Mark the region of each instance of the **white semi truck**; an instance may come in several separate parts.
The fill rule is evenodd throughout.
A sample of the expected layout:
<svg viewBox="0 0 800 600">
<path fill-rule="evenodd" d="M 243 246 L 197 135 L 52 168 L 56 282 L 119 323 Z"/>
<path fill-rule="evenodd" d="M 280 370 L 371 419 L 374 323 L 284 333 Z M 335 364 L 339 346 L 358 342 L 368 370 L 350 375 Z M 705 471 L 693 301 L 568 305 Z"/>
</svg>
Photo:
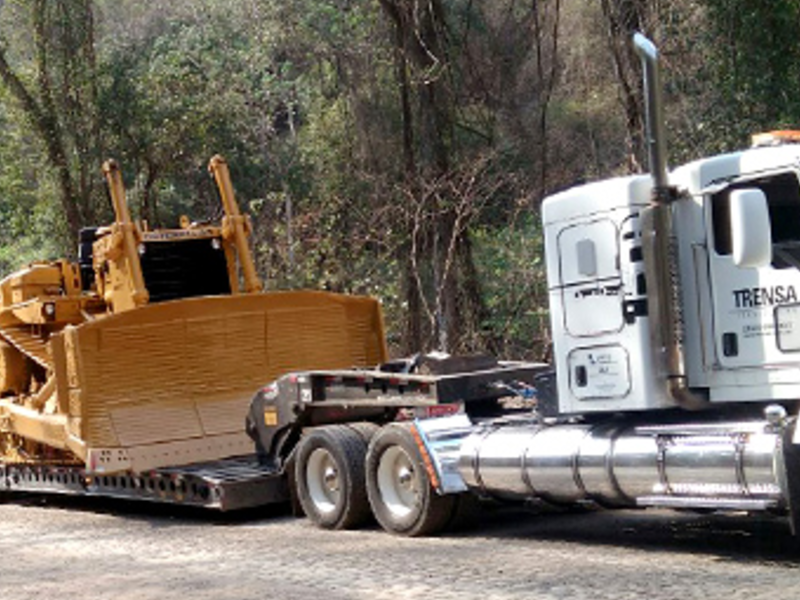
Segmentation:
<svg viewBox="0 0 800 600">
<path fill-rule="evenodd" d="M 263 464 L 287 475 L 301 507 L 317 525 L 332 528 L 355 527 L 372 513 L 386 530 L 407 535 L 429 534 L 445 526 L 465 496 L 514 501 L 538 500 L 560 504 L 592 503 L 609 507 L 655 507 L 772 513 L 787 518 L 794 531 L 800 523 L 800 432 L 796 428 L 800 382 L 800 150 L 785 131 L 759 138 L 759 147 L 701 160 L 667 171 L 657 49 L 640 34 L 633 40 L 645 71 L 651 175 L 622 177 L 583 185 L 547 198 L 542 205 L 554 362 L 552 366 L 455 359 L 400 362 L 375 371 L 315 371 L 290 374 L 263 388 L 253 400 L 247 423 Z M 535 394 L 534 410 L 508 409 L 503 397 Z"/>
<path fill-rule="evenodd" d="M 497 361 L 492 359 L 417 357 L 388 363 L 376 369 L 304 370 L 282 376 L 257 391 L 246 417 L 246 431 L 255 442 L 256 456 L 240 456 L 250 442 L 230 446 L 229 455 L 203 455 L 205 438 L 189 431 L 194 450 L 134 468 L 117 453 L 96 461 L 59 462 L 49 450 L 32 457 L 24 445 L 19 459 L 0 463 L 0 492 L 68 493 L 168 502 L 226 510 L 293 499 L 313 522 L 327 528 L 352 528 L 374 516 L 385 529 L 402 535 L 424 535 L 442 529 L 477 497 L 513 502 L 538 501 L 564 505 L 590 503 L 610 507 L 661 507 L 770 513 L 787 519 L 794 532 L 800 527 L 800 298 L 800 144 L 800 134 L 781 132 L 758 138 L 758 147 L 694 162 L 669 172 L 666 165 L 657 50 L 639 34 L 633 40 L 645 67 L 651 176 L 622 177 L 580 186 L 547 198 L 542 205 L 554 365 Z M 254 327 L 254 300 L 242 299 L 241 331 L 263 336 L 256 341 L 227 332 L 224 344 L 187 344 L 183 351 L 204 366 L 173 379 L 174 394 L 163 395 L 160 378 L 128 386 L 147 401 L 198 402 L 224 384 L 251 385 L 230 378 L 247 364 L 266 379 L 276 375 L 258 365 L 274 364 L 277 374 L 309 365 L 374 364 L 385 356 L 381 318 L 368 301 L 337 299 L 335 307 L 305 309 L 290 295 L 266 327 Z M 49 441 L 41 425 L 52 422 L 49 397 L 70 399 L 93 388 L 76 384 L 79 368 L 51 349 L 49 356 L 64 359 L 64 390 L 46 384 L 30 402 L 44 417 L 12 398 L 3 398 L 0 430 L 12 441 L 25 434 L 36 442 Z M 199 415 L 213 432 L 237 417 L 228 410 L 203 411 L 200 407 L 173 417 L 128 418 L 130 410 L 100 420 L 126 429 L 131 444 L 150 442 L 154 425 L 170 437 Z M 148 309 L 171 318 L 187 303 L 181 299 Z M 3 323 L 5 340 L 29 355 L 34 352 Z M 121 403 L 97 387 L 96 400 L 116 410 Z M 163 343 L 162 356 L 174 356 L 174 344 Z M 152 335 L 135 338 L 152 351 Z"/>
</svg>

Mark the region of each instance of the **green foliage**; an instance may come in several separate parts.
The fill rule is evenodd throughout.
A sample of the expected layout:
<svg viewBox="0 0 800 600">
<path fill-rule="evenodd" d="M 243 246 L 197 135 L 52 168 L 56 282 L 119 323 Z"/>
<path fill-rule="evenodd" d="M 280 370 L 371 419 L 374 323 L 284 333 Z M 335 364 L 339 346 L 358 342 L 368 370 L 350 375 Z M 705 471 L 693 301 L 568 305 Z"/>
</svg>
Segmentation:
<svg viewBox="0 0 800 600">
<path fill-rule="evenodd" d="M 543 359 L 549 351 L 547 288 L 544 269 L 543 240 L 538 215 L 527 213 L 524 217 L 503 227 L 480 227 L 473 231 L 475 245 L 476 267 L 483 285 L 488 311 L 482 326 L 484 330 L 491 333 L 492 340 L 491 349 L 499 356 L 510 359 Z"/>
<path fill-rule="evenodd" d="M 0 259 L 0 274 L 5 274 L 36 260 L 58 257 L 60 253 L 59 241 L 64 238 L 63 221 L 57 207 L 44 199 L 51 191 L 48 180 L 36 176 L 45 169 L 40 148 L 27 140 L 19 115 L 0 104 L 0 128 L 3 132 L 3 142 L 0 146 L 0 164 L 5 165 L 0 172 Z"/>
<path fill-rule="evenodd" d="M 612 48 L 627 48 L 628 39 L 608 39 L 611 29 L 597 3 L 444 0 L 359 2 L 349 0 L 177 0 L 145 3 L 129 0 L 48 1 L 48 47 L 55 52 L 48 68 L 69 169 L 85 220 L 111 218 L 101 193 L 99 161 L 111 155 L 121 162 L 134 214 L 156 226 L 173 226 L 182 213 L 201 220 L 219 216 L 220 206 L 205 166 L 214 153 L 227 157 L 240 205 L 253 216 L 256 264 L 270 289 L 308 287 L 375 295 L 383 300 L 392 348 L 418 350 L 450 342 L 455 350 L 490 350 L 506 357 L 544 358 L 549 347 L 541 234 L 535 210 L 544 195 L 576 183 L 631 170 L 632 107 L 620 104 L 619 87 L 637 81 L 636 63 L 613 63 Z M 675 162 L 742 145 L 753 131 L 800 125 L 800 36 L 800 0 L 665 0 L 658 2 L 607 1 L 620 12 L 635 5 L 664 53 L 671 154 Z M 6 272 L 36 258 L 73 254 L 57 174 L 43 139 L 5 85 L 0 87 L 0 125 L 4 133 L 0 154 L 0 269 Z M 19 80 L 35 92 L 41 71 L 34 42 L 31 2 L 0 2 L 0 41 Z M 93 10 L 94 21 L 75 19 L 85 9 Z M 423 321 L 414 333 L 409 314 Z"/>
<path fill-rule="evenodd" d="M 800 126 L 800 95 L 796 92 L 800 87 L 800 37 L 797 32 L 800 21 L 800 2 L 796 0 L 775 0 L 765 3 L 754 0 L 704 0 L 710 19 L 709 42 L 716 82 L 718 126 L 713 131 L 733 147 L 746 143 L 750 134 L 762 131 Z"/>
<path fill-rule="evenodd" d="M 164 23 L 157 20 L 144 27 L 140 36 L 109 42 L 104 58 L 100 102 L 105 129 L 113 135 L 109 150 L 135 171 L 149 175 L 149 180 L 137 182 L 141 194 L 157 197 L 157 207 L 140 207 L 151 212 L 141 215 L 155 223 L 173 225 L 182 212 L 211 217 L 218 209 L 212 185 L 203 171 L 208 160 L 215 152 L 226 155 L 240 192 L 249 197 L 260 195 L 254 184 L 264 183 L 251 175 L 264 165 L 262 155 L 258 151 L 258 136 L 278 109 L 274 101 L 270 107 L 265 89 L 270 76 L 266 59 L 252 40 L 242 34 L 224 11 L 217 10 L 201 19 L 189 17 Z"/>
</svg>

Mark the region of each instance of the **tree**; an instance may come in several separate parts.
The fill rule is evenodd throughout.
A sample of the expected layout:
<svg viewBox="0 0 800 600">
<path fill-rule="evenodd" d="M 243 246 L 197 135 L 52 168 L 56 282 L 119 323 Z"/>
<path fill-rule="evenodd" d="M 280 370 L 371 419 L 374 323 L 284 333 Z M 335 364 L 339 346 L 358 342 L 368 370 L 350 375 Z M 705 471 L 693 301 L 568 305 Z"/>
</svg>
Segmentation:
<svg viewBox="0 0 800 600">
<path fill-rule="evenodd" d="M 539 3 L 521 8 L 511 1 L 499 4 L 422 2 L 414 0 L 381 0 L 382 7 L 392 27 L 396 81 L 402 126 L 405 204 L 413 208 L 404 215 L 409 246 L 400 246 L 401 256 L 406 257 L 403 286 L 408 310 L 405 338 L 412 348 L 435 346 L 450 351 L 479 351 L 491 344 L 491 336 L 481 332 L 488 315 L 473 256 L 472 229 L 486 219 L 502 222 L 502 214 L 513 214 L 516 196 L 540 197 L 548 186 L 547 116 L 550 100 L 557 81 L 557 45 L 560 2 Z M 511 155 L 532 147 L 531 162 L 518 161 L 519 168 L 527 170 L 533 165 L 535 175 L 515 176 Z M 535 129 L 518 125 L 532 121 L 526 115 L 532 103 L 521 100 L 522 82 L 534 82 L 524 93 L 534 92 Z M 518 188 L 522 180 L 538 188 L 534 193 Z M 534 144 L 523 138 L 530 133 Z"/>
<path fill-rule="evenodd" d="M 628 167 L 629 172 L 638 172 L 642 170 L 642 161 L 644 154 L 644 142 L 643 138 L 644 120 L 643 94 L 639 61 L 632 47 L 631 40 L 634 33 L 641 32 L 651 36 L 653 26 L 652 11 L 649 0 L 601 0 L 602 10 L 607 29 L 607 42 L 610 54 L 613 60 L 619 91 L 620 98 L 625 114 Z"/>
<path fill-rule="evenodd" d="M 638 29 L 654 38 L 664 59 L 670 155 L 682 161 L 741 144 L 745 132 L 792 124 L 798 119 L 798 0 L 779 0 L 765 9 L 752 0 L 603 0 L 599 3 L 501 0 L 283 0 L 152 0 L 20 0 L 0 4 L 0 120 L 6 137 L 0 155 L 6 166 L 0 177 L 0 224 L 5 228 L 0 263 L 72 250 L 43 234 L 64 223 L 66 241 L 84 224 L 104 223 L 109 216 L 97 169 L 111 155 L 122 162 L 134 215 L 155 226 L 173 226 L 181 213 L 200 219 L 218 217 L 219 205 L 205 168 L 212 153 L 227 156 L 241 205 L 253 215 L 257 266 L 270 288 L 312 287 L 380 296 L 384 304 L 392 349 L 405 353 L 434 348 L 540 358 L 548 338 L 543 325 L 548 297 L 539 250 L 538 204 L 547 194 L 589 179 L 643 169 L 641 67 L 631 48 L 631 34 Z"/>
<path fill-rule="evenodd" d="M 800 98 L 797 92 L 800 80 L 800 39 L 797 35 L 797 26 L 800 21 L 800 2 L 796 0 L 778 0 L 765 4 L 750 0 L 703 0 L 708 12 L 710 58 L 712 62 L 717 116 L 713 130 L 727 148 L 739 146 L 753 133 L 773 129 L 797 127 L 800 122 Z"/>
<path fill-rule="evenodd" d="M 46 152 L 49 167 L 57 179 L 61 210 L 65 215 L 69 237 L 73 243 L 77 241 L 79 228 L 92 221 L 101 204 L 101 196 L 97 193 L 96 174 L 102 152 L 96 112 L 97 85 L 94 46 L 94 18 L 93 3 L 89 0 L 34 0 L 20 5 L 19 11 L 5 26 L 17 25 L 29 31 L 33 55 L 30 72 L 20 53 L 13 57 L 9 51 L 8 32 L 0 37 L 0 81 L 21 109 Z"/>
</svg>

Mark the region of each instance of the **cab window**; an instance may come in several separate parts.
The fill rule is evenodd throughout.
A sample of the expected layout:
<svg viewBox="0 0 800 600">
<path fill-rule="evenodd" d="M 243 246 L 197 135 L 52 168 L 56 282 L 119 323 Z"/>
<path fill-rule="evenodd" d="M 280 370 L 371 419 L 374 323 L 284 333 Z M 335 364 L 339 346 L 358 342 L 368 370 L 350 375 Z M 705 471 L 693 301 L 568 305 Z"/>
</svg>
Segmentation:
<svg viewBox="0 0 800 600">
<path fill-rule="evenodd" d="M 714 245 L 716 253 L 723 256 L 732 254 L 729 199 L 731 191 L 746 188 L 757 188 L 763 191 L 767 199 L 769 209 L 773 249 L 772 258 L 772 267 L 780 269 L 794 266 L 800 268 L 800 183 L 795 173 L 791 172 L 738 182 L 711 196 Z"/>
</svg>

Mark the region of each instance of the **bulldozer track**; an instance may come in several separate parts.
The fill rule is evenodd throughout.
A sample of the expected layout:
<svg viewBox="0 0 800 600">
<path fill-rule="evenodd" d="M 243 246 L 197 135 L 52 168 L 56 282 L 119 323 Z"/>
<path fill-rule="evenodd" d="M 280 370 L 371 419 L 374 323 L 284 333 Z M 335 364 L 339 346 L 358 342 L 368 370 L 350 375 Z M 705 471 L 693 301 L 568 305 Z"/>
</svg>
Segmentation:
<svg viewBox="0 0 800 600">
<path fill-rule="evenodd" d="M 7 342 L 12 345 L 22 353 L 38 364 L 46 368 L 50 368 L 51 361 L 47 343 L 40 335 L 35 334 L 32 330 L 27 327 L 6 327 L 0 329 L 0 336 Z"/>
</svg>

